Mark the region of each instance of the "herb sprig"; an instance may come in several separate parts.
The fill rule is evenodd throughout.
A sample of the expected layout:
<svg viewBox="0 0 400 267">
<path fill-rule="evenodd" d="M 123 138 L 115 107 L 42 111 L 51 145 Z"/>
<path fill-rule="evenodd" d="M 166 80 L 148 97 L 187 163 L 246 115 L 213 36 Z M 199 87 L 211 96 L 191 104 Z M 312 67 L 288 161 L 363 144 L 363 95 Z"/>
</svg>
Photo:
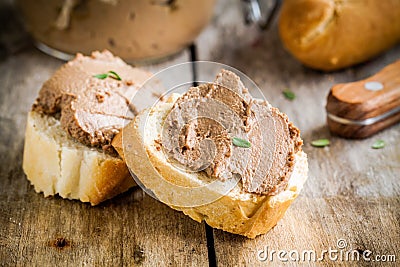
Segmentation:
<svg viewBox="0 0 400 267">
<path fill-rule="evenodd" d="M 319 140 L 315 140 L 311 142 L 311 145 L 315 147 L 322 147 L 329 146 L 330 144 L 330 143 L 329 139 L 317 139 Z"/>
<path fill-rule="evenodd" d="M 385 147 L 385 143 L 384 140 L 378 139 L 380 140 L 377 140 L 373 143 L 371 147 L 374 149 L 380 149 Z"/>
<path fill-rule="evenodd" d="M 233 144 L 238 147 L 246 148 L 250 148 L 251 147 L 251 143 L 247 140 L 236 137 L 233 137 L 232 140 Z"/>
<path fill-rule="evenodd" d="M 111 70 L 106 73 L 99 74 L 95 75 L 92 76 L 99 79 L 106 79 L 108 77 L 112 78 L 116 80 L 122 80 L 120 76 L 114 71 Z"/>
<path fill-rule="evenodd" d="M 292 101 L 292 99 L 293 101 L 296 97 L 295 93 L 290 90 L 291 89 L 287 89 L 282 92 L 285 98 Z"/>
</svg>

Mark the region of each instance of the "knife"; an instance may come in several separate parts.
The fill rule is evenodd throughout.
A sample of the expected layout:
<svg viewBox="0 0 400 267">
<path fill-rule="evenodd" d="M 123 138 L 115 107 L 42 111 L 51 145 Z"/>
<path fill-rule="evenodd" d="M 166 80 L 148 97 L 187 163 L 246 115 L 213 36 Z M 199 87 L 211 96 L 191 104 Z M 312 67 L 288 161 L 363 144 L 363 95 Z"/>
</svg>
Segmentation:
<svg viewBox="0 0 400 267">
<path fill-rule="evenodd" d="M 329 129 L 332 133 L 342 137 L 348 138 L 359 139 L 368 137 L 400 121 L 400 59 L 384 68 L 374 75 L 363 80 L 354 82 L 333 85 L 327 98 L 326 112 L 327 110 L 327 122 Z"/>
</svg>

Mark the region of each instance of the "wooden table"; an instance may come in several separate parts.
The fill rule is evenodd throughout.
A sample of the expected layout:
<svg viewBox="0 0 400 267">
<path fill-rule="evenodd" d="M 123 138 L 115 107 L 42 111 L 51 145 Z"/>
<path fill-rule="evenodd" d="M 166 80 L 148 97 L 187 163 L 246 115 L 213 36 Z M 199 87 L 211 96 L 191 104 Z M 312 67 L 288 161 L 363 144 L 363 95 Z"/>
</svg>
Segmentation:
<svg viewBox="0 0 400 267">
<path fill-rule="evenodd" d="M 0 61 L 0 266 L 35 266 L 141 266 L 204 266 L 217 264 L 221 266 L 251 266 L 282 265 L 275 254 L 274 262 L 258 260 L 259 250 L 296 250 L 300 253 L 305 250 L 314 250 L 319 256 L 323 250 L 336 249 L 338 240 L 343 238 L 347 245 L 344 250 L 354 249 L 361 253 L 369 249 L 375 255 L 394 255 L 400 263 L 400 124 L 395 125 L 371 138 L 360 141 L 351 141 L 331 136 L 326 127 L 325 109 L 326 95 L 334 83 L 353 81 L 367 77 L 400 57 L 400 46 L 364 64 L 335 73 L 327 74 L 307 69 L 295 60 L 283 49 L 279 39 L 275 22 L 269 31 L 259 34 L 254 27 L 245 27 L 239 19 L 241 15 L 236 2 L 226 0 L 219 2 L 216 11 L 218 15 L 196 41 L 197 59 L 216 61 L 233 66 L 244 72 L 258 84 L 269 101 L 286 113 L 302 131 L 302 136 L 305 142 L 304 148 L 309 158 L 309 178 L 301 194 L 280 222 L 268 233 L 253 240 L 209 228 L 204 223 L 200 224 L 156 201 L 136 188 L 96 207 L 55 197 L 45 199 L 42 194 L 35 193 L 25 176 L 21 166 L 26 116 L 42 84 L 63 62 L 45 55 L 29 45 Z M 329 260 L 327 255 L 322 262 L 299 262 L 306 265 L 330 266 L 336 264 L 344 266 L 381 265 L 376 262 L 354 261 L 350 262 Z M 145 68 L 155 71 L 179 62 L 189 61 L 191 56 L 189 48 L 173 60 Z M 318 138 L 330 138 L 331 146 L 324 148 L 313 148 L 309 142 Z M 297 96 L 293 102 L 283 98 L 282 91 L 289 87 Z M 387 145 L 378 151 L 370 148 L 375 139 L 384 139 Z M 13 34 L 15 27 L 4 27 L 1 32 L 2 37 Z M 6 5 L 0 13 L 7 14 Z M 297 264 L 289 260 L 289 265 Z M 384 263 L 393 266 L 397 263 Z"/>
</svg>

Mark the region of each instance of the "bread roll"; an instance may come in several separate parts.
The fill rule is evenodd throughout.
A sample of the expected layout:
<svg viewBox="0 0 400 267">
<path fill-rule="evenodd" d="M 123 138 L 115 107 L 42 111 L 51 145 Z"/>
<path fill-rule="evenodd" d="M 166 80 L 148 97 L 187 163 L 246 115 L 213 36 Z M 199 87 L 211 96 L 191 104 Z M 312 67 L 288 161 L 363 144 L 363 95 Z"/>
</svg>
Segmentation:
<svg viewBox="0 0 400 267">
<path fill-rule="evenodd" d="M 79 54 L 72 60 L 61 66 L 43 85 L 28 117 L 25 140 L 23 167 L 27 177 L 34 186 L 37 192 L 43 192 L 46 197 L 57 194 L 64 198 L 77 199 L 95 205 L 127 190 L 135 184 L 126 165 L 111 146 L 112 139 L 119 130 L 132 119 L 138 108 L 130 102 L 143 82 L 152 75 L 148 72 L 129 66 L 119 58 L 114 56 L 108 51 L 99 52 L 95 51 L 89 57 Z"/>
<path fill-rule="evenodd" d="M 164 120 L 173 107 L 176 97 L 174 96 L 165 103 L 160 103 L 153 107 L 142 112 L 115 137 L 112 144 L 128 165 L 144 185 L 153 192 L 158 199 L 163 200 L 174 209 L 182 212 L 198 222 L 204 221 L 212 227 L 253 238 L 270 230 L 282 217 L 289 206 L 300 192 L 307 177 L 308 168 L 306 154 L 300 150 L 295 156 L 295 166 L 285 190 L 274 196 L 269 196 L 244 192 L 240 182 L 226 194 L 217 199 L 216 194 L 213 187 L 203 187 L 202 195 L 196 195 L 195 190 L 189 191 L 193 188 L 204 186 L 208 179 L 207 175 L 203 172 L 187 172 L 172 165 L 164 155 L 159 143 L 155 142 L 161 135 Z M 182 206 L 170 205 L 178 199 L 183 202 L 189 203 L 202 202 L 200 198 L 217 200 L 210 203 L 197 206 Z M 146 122 L 145 130 L 142 134 L 141 127 Z M 189 190 L 188 194 L 184 193 L 185 188 Z M 164 179 L 159 179 L 160 175 Z"/>
<path fill-rule="evenodd" d="M 48 116 L 37 112 L 31 111 L 28 115 L 23 160 L 23 168 L 29 181 L 34 185 L 35 191 L 39 192 L 43 192 L 46 197 L 58 194 L 64 198 L 75 199 L 95 205 L 101 202 L 127 190 L 135 185 L 134 181 L 129 172 L 124 162 L 119 157 L 113 156 L 97 148 L 90 148 L 72 139 L 62 128 L 59 121 L 52 116 Z"/>
<path fill-rule="evenodd" d="M 279 31 L 283 43 L 290 53 L 305 65 L 319 70 L 332 71 L 351 66 L 368 60 L 391 47 L 400 41 L 400 0 L 369 0 L 359 1 L 349 0 L 345 1 L 323 0 L 285 0 L 282 6 L 279 22 Z"/>
</svg>

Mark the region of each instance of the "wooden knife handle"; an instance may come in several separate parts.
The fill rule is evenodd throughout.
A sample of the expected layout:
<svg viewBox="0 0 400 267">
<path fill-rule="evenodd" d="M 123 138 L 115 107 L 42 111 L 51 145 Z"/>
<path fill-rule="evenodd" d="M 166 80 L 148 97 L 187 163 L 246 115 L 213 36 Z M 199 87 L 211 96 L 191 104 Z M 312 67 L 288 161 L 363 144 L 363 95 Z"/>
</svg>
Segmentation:
<svg viewBox="0 0 400 267">
<path fill-rule="evenodd" d="M 364 138 L 370 136 L 379 131 L 394 124 L 400 120 L 400 60 L 398 60 L 367 79 L 355 82 L 340 84 L 333 86 L 328 96 L 326 108 L 328 126 L 331 132 L 340 136 L 350 138 Z"/>
</svg>

